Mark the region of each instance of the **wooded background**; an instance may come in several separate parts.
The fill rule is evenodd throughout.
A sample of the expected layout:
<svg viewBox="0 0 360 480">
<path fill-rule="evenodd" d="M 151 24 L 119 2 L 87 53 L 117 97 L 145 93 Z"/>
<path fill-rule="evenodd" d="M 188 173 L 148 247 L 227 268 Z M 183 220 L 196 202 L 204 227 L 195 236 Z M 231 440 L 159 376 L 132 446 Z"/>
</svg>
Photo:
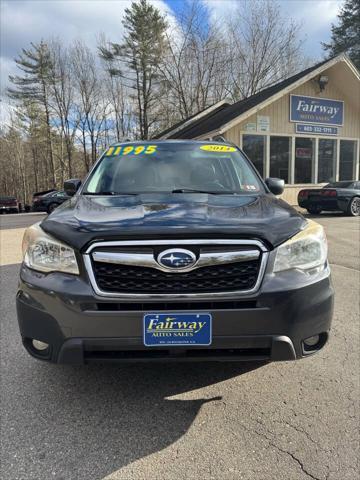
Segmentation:
<svg viewBox="0 0 360 480">
<path fill-rule="evenodd" d="M 176 20 L 167 18 L 147 0 L 138 0 L 124 12 L 122 38 L 110 39 L 101 33 L 96 52 L 79 40 L 66 43 L 60 39 L 45 39 L 37 44 L 33 43 L 22 50 L 15 60 L 19 74 L 10 78 L 11 86 L 8 90 L 10 108 L 9 121 L 0 129 L 0 195 L 15 195 L 23 204 L 29 203 L 34 192 L 54 188 L 61 189 L 65 178 L 82 178 L 104 149 L 112 142 L 150 138 L 160 131 L 224 98 L 234 101 L 250 96 L 265 87 L 306 68 L 311 63 L 303 54 L 299 25 L 281 16 L 278 5 L 271 0 L 240 1 L 232 17 L 209 22 L 209 10 L 200 1 L 184 2 L 182 10 L 177 12 Z M 344 17 L 359 18 L 359 0 L 347 0 Z M 332 43 L 323 46 L 330 54 L 337 53 L 338 43 L 336 35 L 343 41 L 344 33 L 333 28 Z M 359 61 L 359 48 L 350 44 L 352 56 Z M 359 19 L 354 34 L 359 32 Z"/>
</svg>

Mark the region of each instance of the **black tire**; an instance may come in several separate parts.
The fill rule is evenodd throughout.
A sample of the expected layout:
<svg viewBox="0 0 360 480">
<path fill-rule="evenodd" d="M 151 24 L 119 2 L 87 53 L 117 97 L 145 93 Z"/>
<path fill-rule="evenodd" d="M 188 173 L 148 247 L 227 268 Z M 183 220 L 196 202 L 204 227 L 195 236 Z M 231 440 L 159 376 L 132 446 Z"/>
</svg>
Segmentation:
<svg viewBox="0 0 360 480">
<path fill-rule="evenodd" d="M 355 216 L 353 217 L 360 216 L 360 197 L 355 197 L 353 198 L 352 198 L 348 205 L 347 214 L 350 216 Z"/>
<path fill-rule="evenodd" d="M 47 208 L 47 212 L 48 214 L 52 213 L 55 209 L 56 207 L 57 209 L 58 205 L 57 203 L 52 203 L 50 204 L 49 204 Z"/>
<path fill-rule="evenodd" d="M 307 208 L 308 213 L 313 214 L 311 215 L 316 215 L 321 213 L 322 209 L 320 207 L 312 206 Z"/>
</svg>

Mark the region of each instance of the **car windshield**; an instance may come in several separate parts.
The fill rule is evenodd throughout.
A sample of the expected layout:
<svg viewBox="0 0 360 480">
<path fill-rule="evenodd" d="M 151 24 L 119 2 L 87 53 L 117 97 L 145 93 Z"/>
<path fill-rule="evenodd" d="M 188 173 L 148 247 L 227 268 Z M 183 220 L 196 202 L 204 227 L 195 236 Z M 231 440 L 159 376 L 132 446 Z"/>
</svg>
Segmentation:
<svg viewBox="0 0 360 480">
<path fill-rule="evenodd" d="M 125 144 L 111 147 L 107 150 L 86 182 L 82 194 L 106 195 L 166 192 L 181 193 L 190 193 L 197 192 L 202 193 L 225 194 L 253 193 L 264 191 L 260 179 L 239 150 L 235 147 L 222 144 L 213 144 L 178 142 L 161 143 L 155 144 L 143 143 Z"/>
<path fill-rule="evenodd" d="M 353 185 L 353 181 L 340 181 L 338 182 L 332 182 L 326 185 L 324 188 L 349 188 Z"/>
</svg>

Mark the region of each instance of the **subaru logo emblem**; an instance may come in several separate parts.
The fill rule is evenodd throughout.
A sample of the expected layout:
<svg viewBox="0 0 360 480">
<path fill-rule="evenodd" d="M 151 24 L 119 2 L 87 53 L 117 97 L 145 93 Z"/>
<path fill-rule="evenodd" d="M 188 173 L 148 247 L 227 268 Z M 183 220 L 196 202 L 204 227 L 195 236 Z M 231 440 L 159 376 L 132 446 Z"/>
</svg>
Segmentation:
<svg viewBox="0 0 360 480">
<path fill-rule="evenodd" d="M 158 263 L 163 267 L 170 270 L 175 270 L 179 271 L 181 270 L 188 269 L 194 266 L 197 260 L 195 254 L 189 250 L 181 249 L 169 249 L 160 253 L 157 259 Z"/>
</svg>

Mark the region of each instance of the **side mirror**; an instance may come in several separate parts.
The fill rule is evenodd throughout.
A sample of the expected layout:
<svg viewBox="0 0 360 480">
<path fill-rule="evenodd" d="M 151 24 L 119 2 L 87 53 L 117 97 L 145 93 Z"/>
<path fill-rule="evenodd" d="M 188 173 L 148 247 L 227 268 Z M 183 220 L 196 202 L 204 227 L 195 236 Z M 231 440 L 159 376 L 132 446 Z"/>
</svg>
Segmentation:
<svg viewBox="0 0 360 480">
<path fill-rule="evenodd" d="M 268 178 L 264 181 L 272 194 L 276 195 L 280 195 L 284 192 L 285 183 L 283 179 L 275 178 Z"/>
<path fill-rule="evenodd" d="M 64 182 L 64 188 L 65 192 L 68 196 L 72 196 L 75 195 L 81 184 L 81 180 L 79 179 L 71 179 Z"/>
</svg>

